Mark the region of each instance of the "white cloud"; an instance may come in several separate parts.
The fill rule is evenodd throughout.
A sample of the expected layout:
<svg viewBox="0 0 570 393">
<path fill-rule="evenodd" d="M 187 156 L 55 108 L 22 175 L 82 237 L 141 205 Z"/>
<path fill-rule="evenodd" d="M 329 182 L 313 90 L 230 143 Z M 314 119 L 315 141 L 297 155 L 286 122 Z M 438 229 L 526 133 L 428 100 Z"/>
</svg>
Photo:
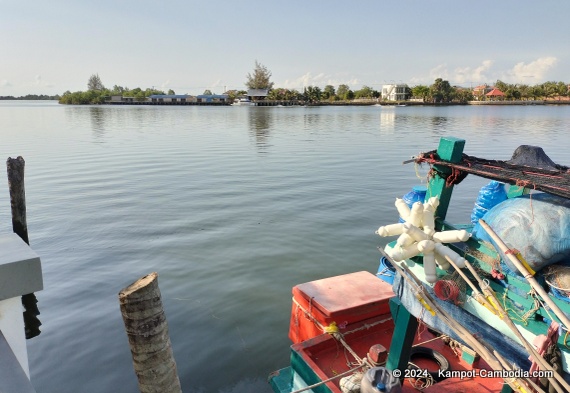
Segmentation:
<svg viewBox="0 0 570 393">
<path fill-rule="evenodd" d="M 473 68 L 470 67 L 456 68 L 452 77 L 451 78 L 455 84 L 470 83 L 475 83 L 484 82 L 488 80 L 487 72 L 489 71 L 494 61 L 488 60 L 484 60 L 480 66 Z"/>
<path fill-rule="evenodd" d="M 555 57 L 543 57 L 531 62 L 527 64 L 523 62 L 518 63 L 510 70 L 506 74 L 506 80 L 512 83 L 521 83 L 531 84 L 544 82 L 547 78 L 545 77 L 549 70 L 556 66 L 559 60 Z"/>
<path fill-rule="evenodd" d="M 0 87 L 10 87 L 14 86 L 7 80 L 5 79 L 0 82 Z"/>
<path fill-rule="evenodd" d="M 162 82 L 160 89 L 162 90 L 166 89 L 166 87 L 170 84 L 170 80 L 166 80 L 163 84 Z"/>
<path fill-rule="evenodd" d="M 448 80 L 448 74 L 447 65 L 445 64 L 441 64 L 430 70 L 429 74 L 432 79 L 434 80 L 438 78 L 442 78 L 443 79 Z"/>
<path fill-rule="evenodd" d="M 39 84 L 40 86 L 42 82 L 42 78 L 41 75 L 36 75 L 35 78 L 35 85 L 39 86 Z"/>
<path fill-rule="evenodd" d="M 360 83 L 358 79 L 353 77 L 349 78 L 343 78 L 338 76 L 321 73 L 314 75 L 310 72 L 309 72 L 297 78 L 290 80 L 288 79 L 283 82 L 276 82 L 274 86 L 290 89 L 295 89 L 300 90 L 308 86 L 316 86 L 323 88 L 327 85 L 337 86 L 341 84 L 347 84 L 351 89 L 355 89 Z"/>
</svg>

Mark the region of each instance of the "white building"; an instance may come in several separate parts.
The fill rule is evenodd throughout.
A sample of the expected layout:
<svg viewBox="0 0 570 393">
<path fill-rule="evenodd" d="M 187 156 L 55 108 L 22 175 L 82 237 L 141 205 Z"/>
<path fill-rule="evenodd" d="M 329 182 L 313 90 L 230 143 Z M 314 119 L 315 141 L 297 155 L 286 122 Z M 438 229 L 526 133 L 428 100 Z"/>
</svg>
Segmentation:
<svg viewBox="0 0 570 393">
<path fill-rule="evenodd" d="M 405 101 L 409 94 L 409 88 L 407 84 L 389 84 L 387 85 L 383 85 L 381 95 L 382 100 L 391 101 Z"/>
</svg>

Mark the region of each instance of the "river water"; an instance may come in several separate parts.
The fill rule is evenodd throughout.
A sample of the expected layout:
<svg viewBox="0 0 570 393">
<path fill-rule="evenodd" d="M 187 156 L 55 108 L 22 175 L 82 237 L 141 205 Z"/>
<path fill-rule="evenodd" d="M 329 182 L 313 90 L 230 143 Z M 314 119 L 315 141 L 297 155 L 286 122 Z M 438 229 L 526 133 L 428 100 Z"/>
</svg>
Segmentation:
<svg viewBox="0 0 570 393">
<path fill-rule="evenodd" d="M 282 108 L 233 107 L 63 106 L 53 102 L 0 101 L 0 157 L 23 155 L 26 161 L 26 185 L 30 242 L 42 260 L 45 289 L 38 293 L 42 334 L 28 342 L 32 381 L 38 393 L 67 392 L 137 392 L 137 383 L 119 309 L 118 292 L 138 278 L 157 270 L 174 353 L 184 392 L 242 393 L 270 391 L 265 379 L 270 372 L 288 365 L 290 344 L 287 338 L 292 286 L 306 281 L 360 270 L 377 271 L 379 255 L 375 247 L 388 241 L 374 235 L 376 227 L 397 221 L 393 200 L 424 180 L 428 169 L 401 164 L 415 154 L 436 148 L 441 136 L 466 138 L 465 153 L 486 158 L 507 159 L 520 144 L 540 145 L 556 163 L 568 165 L 570 107 L 535 106 L 519 107 L 304 107 Z M 484 180 L 469 177 L 457 187 L 447 219 L 467 223 L 476 195 Z M 0 182 L 0 231 L 11 231 L 7 181 Z"/>
</svg>

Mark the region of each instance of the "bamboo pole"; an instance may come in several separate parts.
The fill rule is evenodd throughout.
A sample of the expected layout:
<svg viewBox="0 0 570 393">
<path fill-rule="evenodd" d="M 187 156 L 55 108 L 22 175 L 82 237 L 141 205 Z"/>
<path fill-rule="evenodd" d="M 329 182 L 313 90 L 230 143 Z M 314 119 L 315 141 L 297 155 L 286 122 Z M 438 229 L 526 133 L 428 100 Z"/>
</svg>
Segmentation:
<svg viewBox="0 0 570 393">
<path fill-rule="evenodd" d="M 478 221 L 483 228 L 491 237 L 496 243 L 500 249 L 509 259 L 529 283 L 534 290 L 541 296 L 544 301 L 552 310 L 566 328 L 566 329 L 570 329 L 570 321 L 563 312 L 550 297 L 541 285 L 536 280 L 533 276 L 517 257 L 513 255 L 512 251 L 509 248 L 491 227 L 482 219 Z"/>
<path fill-rule="evenodd" d="M 129 286 L 120 291 L 119 296 L 120 307 L 132 353 L 134 369 L 138 379 L 138 385 L 141 393 L 182 393 L 175 361 L 173 356 L 166 318 L 163 310 L 160 291 L 158 285 L 158 274 L 154 272 L 139 279 Z"/>
<path fill-rule="evenodd" d="M 493 353 L 505 369 L 505 370 L 510 371 L 515 371 L 503 356 L 495 350 L 494 349 Z M 538 393 L 546 393 L 543 389 L 534 382 L 531 378 L 528 378 L 524 380 L 528 383 L 532 389 Z M 561 390 L 557 390 L 558 392 L 562 392 Z"/>
<path fill-rule="evenodd" d="M 27 224 L 25 189 L 24 175 L 25 163 L 23 158 L 20 156 L 16 158 L 8 158 L 6 163 L 10 198 L 13 231 L 25 242 L 29 245 L 29 240 Z M 26 339 L 30 339 L 38 336 L 41 332 L 39 328 L 42 324 L 37 317 L 40 313 L 37 304 L 37 299 L 34 293 L 26 294 L 21 297 L 22 303 L 24 310 L 23 315 Z"/>
</svg>

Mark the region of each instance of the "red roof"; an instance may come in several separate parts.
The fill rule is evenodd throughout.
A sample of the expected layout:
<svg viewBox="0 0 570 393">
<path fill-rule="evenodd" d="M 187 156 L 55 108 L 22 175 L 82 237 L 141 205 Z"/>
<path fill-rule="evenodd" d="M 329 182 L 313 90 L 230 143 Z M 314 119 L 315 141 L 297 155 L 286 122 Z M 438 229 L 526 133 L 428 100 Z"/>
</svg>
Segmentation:
<svg viewBox="0 0 570 393">
<path fill-rule="evenodd" d="M 503 92 L 496 88 L 495 88 L 489 92 L 485 95 L 487 96 L 504 96 L 505 94 Z"/>
</svg>

